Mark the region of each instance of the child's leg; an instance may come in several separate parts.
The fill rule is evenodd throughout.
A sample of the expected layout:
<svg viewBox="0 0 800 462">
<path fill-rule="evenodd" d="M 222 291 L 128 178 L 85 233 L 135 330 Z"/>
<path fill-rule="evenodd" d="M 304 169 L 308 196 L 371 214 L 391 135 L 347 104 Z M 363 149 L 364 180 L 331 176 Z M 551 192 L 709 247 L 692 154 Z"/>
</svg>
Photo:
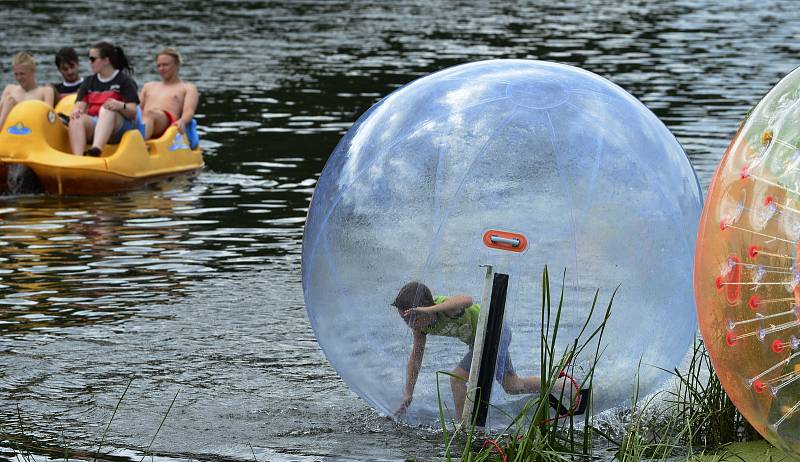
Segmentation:
<svg viewBox="0 0 800 462">
<path fill-rule="evenodd" d="M 540 379 L 537 377 L 520 377 L 513 372 L 513 370 L 510 371 L 506 370 L 501 383 L 505 392 L 512 395 L 519 394 L 530 394 L 540 390 Z"/>
<path fill-rule="evenodd" d="M 451 372 L 452 375 L 450 379 L 452 393 L 454 398 L 455 414 L 458 422 L 462 421 L 462 413 L 466 397 L 467 389 L 467 381 L 469 377 L 473 353 L 471 347 L 469 350 L 461 360 L 457 366 Z M 457 377 L 462 379 L 455 378 Z"/>
<path fill-rule="evenodd" d="M 462 412 L 466 396 L 467 387 L 467 383 L 469 372 L 459 365 L 451 372 L 452 376 L 450 378 L 451 388 L 454 400 L 456 419 L 457 421 L 461 421 L 462 417 Z"/>
<path fill-rule="evenodd" d="M 496 380 L 500 381 L 505 392 L 509 394 L 528 394 L 541 391 L 541 382 L 540 377 L 533 376 L 525 377 L 521 377 L 517 375 L 510 357 L 507 356 L 503 373 L 502 380 L 496 376 Z M 563 394 L 569 401 L 573 393 L 573 388 L 570 381 L 565 377 L 554 378 L 550 392 L 558 398 Z"/>
<path fill-rule="evenodd" d="M 498 364 L 503 361 L 502 369 L 499 367 L 495 374 L 495 379 L 500 382 L 505 392 L 512 395 L 519 394 L 530 394 L 539 391 L 541 387 L 539 377 L 521 377 L 516 374 L 510 355 L 509 348 L 512 335 L 510 329 L 505 328 L 501 337 L 498 355 Z"/>
</svg>

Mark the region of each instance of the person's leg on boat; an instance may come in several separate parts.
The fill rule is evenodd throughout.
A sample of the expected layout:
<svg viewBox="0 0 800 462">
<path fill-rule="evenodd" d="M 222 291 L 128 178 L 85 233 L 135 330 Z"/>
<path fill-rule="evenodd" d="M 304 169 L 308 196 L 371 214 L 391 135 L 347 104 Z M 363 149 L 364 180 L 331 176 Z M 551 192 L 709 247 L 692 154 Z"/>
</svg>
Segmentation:
<svg viewBox="0 0 800 462">
<path fill-rule="evenodd" d="M 92 142 L 92 149 L 98 156 L 108 142 L 112 135 L 118 132 L 122 127 L 124 120 L 123 116 L 119 112 L 107 109 L 103 106 L 99 112 Z"/>
<path fill-rule="evenodd" d="M 91 141 L 93 136 L 94 126 L 93 118 L 88 115 L 84 114 L 77 118 L 72 118 L 69 123 L 69 131 L 70 147 L 73 154 L 78 155 L 83 155 L 87 145 L 87 140 Z"/>
<path fill-rule="evenodd" d="M 145 126 L 145 140 L 151 139 L 154 133 L 161 134 L 168 128 L 170 122 L 165 112 L 159 109 L 148 109 L 142 116 L 142 120 Z"/>
<path fill-rule="evenodd" d="M 15 86 L 9 85 L 4 90 L 0 99 L 0 127 L 2 127 L 11 110 L 24 95 L 24 93 Z"/>
</svg>

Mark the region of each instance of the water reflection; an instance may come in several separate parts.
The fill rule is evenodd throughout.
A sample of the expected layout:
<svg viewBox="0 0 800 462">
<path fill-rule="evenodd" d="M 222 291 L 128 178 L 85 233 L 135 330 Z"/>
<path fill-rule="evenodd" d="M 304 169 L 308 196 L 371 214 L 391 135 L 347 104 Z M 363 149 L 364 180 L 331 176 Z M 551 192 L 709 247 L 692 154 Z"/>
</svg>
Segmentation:
<svg viewBox="0 0 800 462">
<path fill-rule="evenodd" d="M 267 257 L 297 252 L 305 211 L 288 208 L 285 199 L 256 196 L 251 202 L 235 203 L 257 194 L 273 191 L 309 195 L 315 180 L 307 179 L 299 183 L 281 182 L 266 177 L 276 169 L 291 167 L 289 163 L 273 162 L 267 170 L 260 164 L 250 165 L 255 174 L 206 174 L 192 183 L 162 185 L 159 189 L 144 190 L 118 196 L 87 198 L 55 198 L 43 196 L 11 196 L 0 199 L 0 336 L 57 326 L 68 327 L 101 322 L 116 322 L 135 314 L 139 304 L 176 303 L 192 291 L 191 286 L 218 272 L 251 270 Z"/>
</svg>

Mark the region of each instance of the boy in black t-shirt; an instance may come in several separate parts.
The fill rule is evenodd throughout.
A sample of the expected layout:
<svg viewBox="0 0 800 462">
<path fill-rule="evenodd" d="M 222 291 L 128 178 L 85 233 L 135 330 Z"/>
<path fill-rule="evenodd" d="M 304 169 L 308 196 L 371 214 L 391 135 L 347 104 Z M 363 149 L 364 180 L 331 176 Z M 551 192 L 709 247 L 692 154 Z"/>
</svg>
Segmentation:
<svg viewBox="0 0 800 462">
<path fill-rule="evenodd" d="M 73 48 L 69 47 L 63 47 L 55 54 L 55 64 L 64 81 L 53 85 L 56 92 L 56 102 L 66 96 L 77 92 L 84 80 L 80 77 L 79 68 L 79 60 L 77 54 Z"/>
</svg>

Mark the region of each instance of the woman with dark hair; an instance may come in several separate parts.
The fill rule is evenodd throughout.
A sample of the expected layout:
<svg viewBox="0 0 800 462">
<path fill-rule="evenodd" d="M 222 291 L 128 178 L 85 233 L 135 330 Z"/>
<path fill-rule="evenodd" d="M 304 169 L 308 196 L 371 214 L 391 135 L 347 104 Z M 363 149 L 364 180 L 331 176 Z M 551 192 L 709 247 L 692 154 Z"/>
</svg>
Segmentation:
<svg viewBox="0 0 800 462">
<path fill-rule="evenodd" d="M 107 42 L 99 42 L 89 50 L 90 65 L 93 75 L 85 80 L 78 91 L 76 102 L 69 125 L 70 143 L 73 154 L 80 155 L 100 156 L 106 143 L 119 143 L 123 133 L 136 128 L 136 117 L 139 100 L 136 83 L 131 77 L 133 70 L 122 49 Z M 87 141 L 91 141 L 92 147 L 86 150 Z"/>
</svg>

